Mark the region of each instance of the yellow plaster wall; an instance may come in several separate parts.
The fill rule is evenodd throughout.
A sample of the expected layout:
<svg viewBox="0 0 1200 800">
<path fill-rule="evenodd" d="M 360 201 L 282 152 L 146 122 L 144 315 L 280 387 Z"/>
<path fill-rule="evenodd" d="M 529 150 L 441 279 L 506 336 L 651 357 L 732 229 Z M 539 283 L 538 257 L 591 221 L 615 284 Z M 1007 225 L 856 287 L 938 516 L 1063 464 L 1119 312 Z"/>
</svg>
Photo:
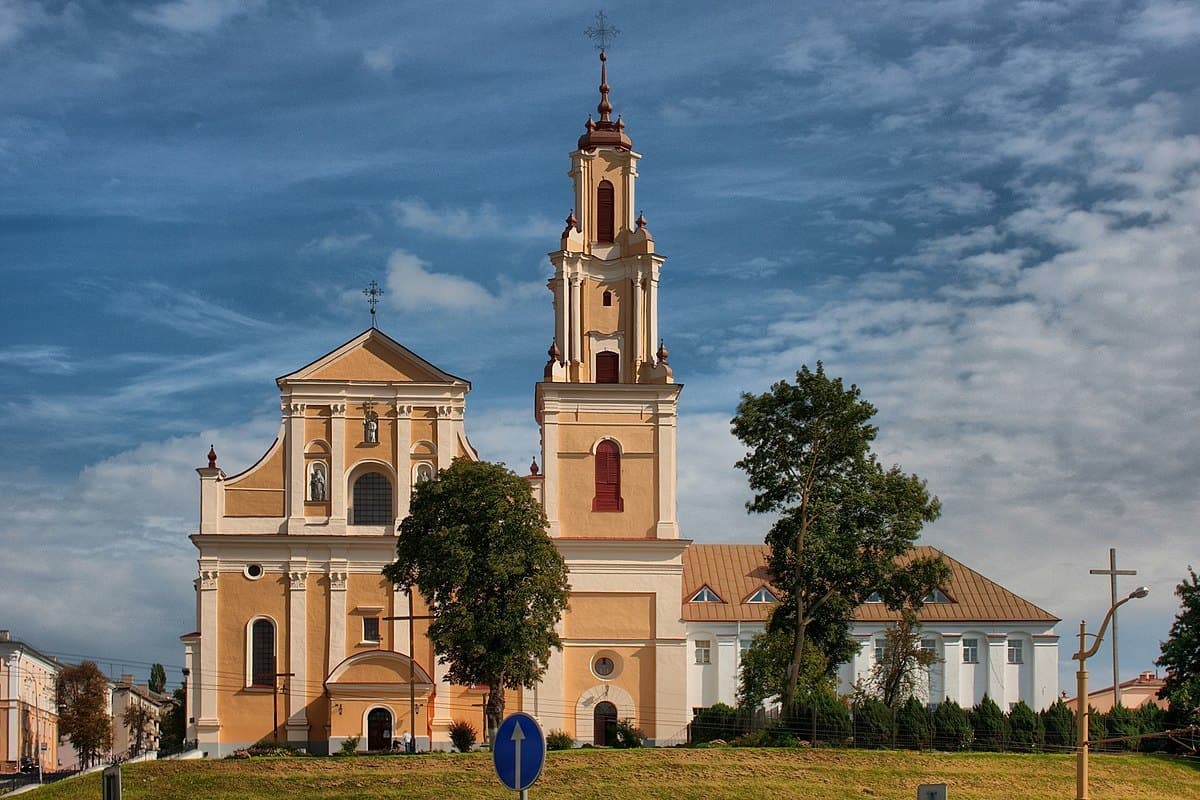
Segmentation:
<svg viewBox="0 0 1200 800">
<path fill-rule="evenodd" d="M 605 333 L 611 333 L 624 330 L 623 302 L 626 291 L 626 281 L 606 282 L 588 279 L 583 289 L 586 300 L 584 304 L 584 320 L 589 322 L 587 330 L 594 330 Z M 612 292 L 612 305 L 607 307 L 603 305 L 603 295 L 606 290 Z"/>
<path fill-rule="evenodd" d="M 429 382 L 439 380 L 436 376 L 410 359 L 377 341 L 368 341 L 308 377 L 312 379 L 336 381 L 341 380 L 415 382 Z"/>
<path fill-rule="evenodd" d="M 270 690 L 246 688 L 246 627 L 251 618 L 262 615 L 271 617 L 276 623 L 277 670 L 285 673 L 287 664 L 287 606 L 288 576 L 277 573 L 267 573 L 261 580 L 251 581 L 240 572 L 221 572 L 218 584 L 218 659 L 217 674 L 212 678 L 217 686 L 217 712 L 222 724 L 222 740 L 233 742 L 255 742 L 272 734 L 272 709 L 273 695 Z M 286 701 L 280 692 L 279 707 L 281 738 L 285 738 L 284 726 L 287 718 Z"/>
<path fill-rule="evenodd" d="M 225 483 L 226 490 L 233 488 L 247 489 L 254 488 L 261 488 L 282 489 L 284 485 L 284 449 L 282 440 L 277 438 L 264 458 L 242 475 L 228 479 Z"/>
<path fill-rule="evenodd" d="M 363 415 L 361 409 L 357 409 L 356 415 L 347 415 L 346 420 L 345 463 L 350 466 L 363 459 L 371 459 L 383 461 L 395 467 L 395 457 L 396 420 L 393 413 L 376 408 L 378 416 L 378 444 L 367 444 L 363 442 Z"/>
<path fill-rule="evenodd" d="M 589 453 L 585 455 L 559 456 L 559 515 L 561 535 L 571 537 L 587 537 L 643 539 L 654 538 L 657 530 L 656 487 L 657 465 L 654 457 L 625 454 L 621 461 L 621 495 L 623 502 L 623 511 L 592 511 L 592 500 L 595 495 L 595 457 Z"/>
<path fill-rule="evenodd" d="M 390 621 L 380 620 L 380 642 L 376 644 L 362 644 L 362 619 L 367 616 L 383 617 L 394 614 L 390 581 L 382 576 L 352 573 L 347 576 L 346 605 L 346 656 L 377 649 L 389 650 L 393 646 Z M 364 612 L 354 610 L 362 606 L 383 607 L 378 611 Z"/>
<path fill-rule="evenodd" d="M 327 406 L 307 406 L 305 410 L 305 442 L 306 450 L 309 443 L 316 439 L 320 439 L 326 442 L 331 441 L 331 409 Z"/>
<path fill-rule="evenodd" d="M 595 686 L 610 684 L 624 689 L 632 698 L 640 716 L 634 722 L 645 730 L 653 730 L 656 718 L 653 708 L 655 693 L 655 668 L 654 647 L 644 646 L 590 647 L 568 647 L 564 649 L 564 702 L 568 731 L 578 738 L 591 738 L 593 731 L 590 712 L 582 722 L 583 729 L 570 730 L 576 725 L 576 708 L 582 694 Z M 617 674 L 610 680 L 600 680 L 591 671 L 592 660 L 601 650 L 607 655 L 615 654 L 620 665 Z"/>
<path fill-rule="evenodd" d="M 571 592 L 569 609 L 564 616 L 564 631 L 567 639 L 602 639 L 619 640 L 655 638 L 655 595 L 651 593 L 593 593 Z"/>
<path fill-rule="evenodd" d="M 227 489 L 225 496 L 226 517 L 285 517 L 285 493 L 282 489 L 278 490 L 251 490 Z"/>
<path fill-rule="evenodd" d="M 8 726 L 9 712 L 6 707 L 0 710 L 0 765 L 5 765 L 5 771 L 11 771 L 16 766 L 7 761 L 8 743 Z M 7 677 L 0 685 L 7 686 Z M 1 671 L 0 675 L 4 675 Z"/>
</svg>

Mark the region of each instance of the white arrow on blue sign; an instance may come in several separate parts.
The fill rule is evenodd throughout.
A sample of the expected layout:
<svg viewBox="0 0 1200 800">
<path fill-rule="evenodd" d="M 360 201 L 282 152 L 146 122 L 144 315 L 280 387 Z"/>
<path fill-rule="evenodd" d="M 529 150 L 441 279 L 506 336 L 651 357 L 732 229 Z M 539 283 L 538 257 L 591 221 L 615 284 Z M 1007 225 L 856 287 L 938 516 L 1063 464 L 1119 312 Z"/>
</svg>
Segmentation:
<svg viewBox="0 0 1200 800">
<path fill-rule="evenodd" d="M 524 791 L 535 782 L 540 775 L 545 760 L 546 746 L 545 737 L 537 720 L 525 712 L 516 712 L 505 719 L 498 729 L 493 744 L 493 761 L 499 779 L 509 790 Z"/>
</svg>

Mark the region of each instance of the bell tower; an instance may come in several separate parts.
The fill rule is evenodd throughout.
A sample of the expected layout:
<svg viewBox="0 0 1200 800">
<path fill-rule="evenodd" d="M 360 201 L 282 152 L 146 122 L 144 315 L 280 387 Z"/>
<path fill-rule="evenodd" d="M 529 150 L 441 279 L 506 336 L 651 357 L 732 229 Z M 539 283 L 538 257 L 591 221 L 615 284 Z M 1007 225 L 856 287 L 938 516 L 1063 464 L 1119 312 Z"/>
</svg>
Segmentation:
<svg viewBox="0 0 1200 800">
<path fill-rule="evenodd" d="M 554 295 L 554 331 L 544 375 L 536 393 L 536 415 L 542 429 L 543 499 L 553 536 L 573 538 L 678 539 L 675 505 L 676 404 L 679 390 L 659 335 L 658 284 L 665 258 L 657 253 L 644 216 L 635 212 L 638 155 L 619 115 L 614 120 L 607 75 L 607 55 L 600 51 L 601 75 L 598 119 L 589 118 L 570 160 L 575 205 L 556 249 L 548 255 L 555 271 L 547 286 Z"/>
</svg>

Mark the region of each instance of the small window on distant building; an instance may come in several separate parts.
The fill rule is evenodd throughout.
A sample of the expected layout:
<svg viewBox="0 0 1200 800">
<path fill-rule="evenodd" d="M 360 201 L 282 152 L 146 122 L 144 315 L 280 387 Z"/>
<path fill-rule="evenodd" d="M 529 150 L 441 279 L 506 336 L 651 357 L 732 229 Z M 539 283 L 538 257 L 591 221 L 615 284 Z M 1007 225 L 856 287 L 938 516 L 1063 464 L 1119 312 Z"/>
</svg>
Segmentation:
<svg viewBox="0 0 1200 800">
<path fill-rule="evenodd" d="M 922 638 L 920 641 L 920 648 L 922 651 L 931 652 L 931 653 L 936 651 L 936 640 L 933 638 Z"/>
<path fill-rule="evenodd" d="M 606 290 L 603 294 L 602 299 L 603 306 L 608 307 L 612 306 L 612 293 L 610 290 Z"/>
<path fill-rule="evenodd" d="M 723 602 L 706 584 L 691 598 L 690 602 L 707 603 L 719 603 Z"/>
<path fill-rule="evenodd" d="M 610 243 L 614 241 L 615 226 L 614 201 L 614 189 L 611 182 L 604 180 L 599 183 L 597 191 L 597 228 L 596 241 L 603 243 Z"/>
<path fill-rule="evenodd" d="M 711 664 L 711 640 L 695 640 L 695 663 L 699 665 L 706 665 Z"/>
<path fill-rule="evenodd" d="M 883 661 L 887 655 L 888 649 L 888 643 L 886 638 L 876 638 L 874 641 L 874 659 L 876 663 Z"/>
<path fill-rule="evenodd" d="M 935 589 L 923 598 L 923 603 L 949 603 L 952 601 L 939 589 Z"/>
<path fill-rule="evenodd" d="M 962 657 L 963 663 L 978 663 L 979 657 L 978 640 L 974 638 L 964 638 L 962 641 Z"/>
<path fill-rule="evenodd" d="M 755 591 L 745 602 L 753 604 L 764 603 L 779 603 L 778 598 L 768 589 L 764 586 Z"/>
<path fill-rule="evenodd" d="M 380 620 L 376 617 L 363 617 L 363 641 L 368 642 L 380 642 Z"/>
<path fill-rule="evenodd" d="M 1009 664 L 1019 664 L 1023 663 L 1023 641 L 1016 639 L 1009 639 L 1007 645 L 1007 659 Z"/>
<path fill-rule="evenodd" d="M 883 601 L 881 596 L 879 592 L 872 592 L 865 601 L 868 603 L 882 603 Z"/>
<path fill-rule="evenodd" d="M 618 353 L 609 351 L 606 351 L 596 354 L 596 370 L 595 383 L 619 383 L 619 367 L 620 357 Z"/>
</svg>

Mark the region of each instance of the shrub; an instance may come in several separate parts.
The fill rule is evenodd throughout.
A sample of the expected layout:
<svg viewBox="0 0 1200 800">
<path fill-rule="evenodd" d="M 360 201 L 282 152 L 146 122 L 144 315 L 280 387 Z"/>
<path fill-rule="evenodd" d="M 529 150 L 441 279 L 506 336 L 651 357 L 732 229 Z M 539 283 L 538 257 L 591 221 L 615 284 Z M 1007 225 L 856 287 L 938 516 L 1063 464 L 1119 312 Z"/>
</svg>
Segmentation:
<svg viewBox="0 0 1200 800">
<path fill-rule="evenodd" d="M 691 737 L 691 743 L 697 744 L 717 739 L 731 739 L 745 732 L 745 726 L 739 721 L 739 714 L 737 710 L 723 703 L 718 703 L 710 707 L 702 709 L 695 715 L 690 727 Z"/>
<path fill-rule="evenodd" d="M 465 720 L 454 720 L 449 728 L 449 734 L 454 747 L 460 752 L 464 753 L 469 752 L 478 739 L 478 733 L 475 727 L 469 722 Z"/>
<path fill-rule="evenodd" d="M 628 719 L 618 721 L 615 727 L 615 739 L 614 746 L 617 748 L 638 748 L 643 746 L 645 735 L 643 731 L 634 724 L 633 720 Z"/>
<path fill-rule="evenodd" d="M 969 749 L 973 740 L 973 730 L 966 711 L 953 700 L 948 699 L 938 705 L 933 715 L 935 747 L 941 750 L 957 751 Z"/>
<path fill-rule="evenodd" d="M 345 738 L 340 747 L 340 752 L 347 755 L 355 753 L 361 738 L 362 737 L 356 735 Z"/>
<path fill-rule="evenodd" d="M 1007 736 L 1007 721 L 999 706 L 985 693 L 980 703 L 970 712 L 970 720 L 974 733 L 974 749 L 978 750 L 997 751 L 1004 749 Z"/>
<path fill-rule="evenodd" d="M 805 697 L 783 713 L 780 724 L 791 735 L 801 740 L 816 743 L 822 741 L 829 743 L 842 744 L 851 734 L 851 724 L 849 712 L 833 691 L 822 689 L 816 691 Z"/>
<path fill-rule="evenodd" d="M 1019 701 L 1010 711 L 1008 716 L 1009 742 L 1008 747 L 1012 750 L 1027 752 L 1041 749 L 1044 738 L 1044 730 L 1041 718 L 1023 701 Z"/>
<path fill-rule="evenodd" d="M 574 739 L 562 729 L 553 729 L 546 736 L 546 742 L 547 750 L 555 751 L 560 750 L 568 750 L 574 748 Z"/>
<path fill-rule="evenodd" d="M 880 701 L 873 698 L 863 698 L 853 709 L 853 733 L 855 746 L 867 748 L 884 748 L 892 746 L 894 735 L 894 723 L 892 709 Z"/>
<path fill-rule="evenodd" d="M 1142 733 L 1158 733 L 1168 729 L 1168 716 L 1166 712 L 1152 703 L 1147 703 L 1136 711 L 1139 721 L 1139 725 Z M 1165 737 L 1156 737 L 1141 740 L 1141 750 L 1145 752 L 1163 751 L 1169 749 L 1170 741 Z"/>
<path fill-rule="evenodd" d="M 1093 708 L 1089 706 L 1088 723 L 1088 742 L 1096 742 L 1102 739 L 1107 738 L 1108 732 L 1105 715 L 1097 711 Z M 1092 748 L 1095 750 L 1103 750 L 1108 749 L 1108 745 L 1099 745 Z"/>
<path fill-rule="evenodd" d="M 930 746 L 932 727 L 929 713 L 923 704 L 914 697 L 911 697 L 899 711 L 896 718 L 896 743 L 899 747 L 920 750 Z"/>
<path fill-rule="evenodd" d="M 1139 719 L 1136 713 L 1122 705 L 1117 705 L 1106 716 L 1107 736 L 1112 737 L 1131 737 L 1122 742 L 1114 742 L 1109 745 L 1113 749 L 1139 750 L 1139 741 L 1136 737 L 1142 732 Z"/>
<path fill-rule="evenodd" d="M 1076 745 L 1076 732 L 1077 724 L 1074 711 L 1060 698 L 1053 704 L 1041 713 L 1044 732 L 1044 744 L 1047 749 L 1074 749 Z"/>
</svg>

